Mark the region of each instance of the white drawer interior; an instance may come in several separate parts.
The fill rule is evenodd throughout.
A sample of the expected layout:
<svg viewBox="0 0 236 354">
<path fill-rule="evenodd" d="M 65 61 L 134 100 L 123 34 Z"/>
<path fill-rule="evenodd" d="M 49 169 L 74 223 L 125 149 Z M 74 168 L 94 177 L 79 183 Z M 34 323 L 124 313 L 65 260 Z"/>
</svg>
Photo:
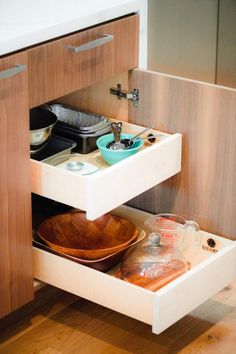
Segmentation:
<svg viewBox="0 0 236 354">
<path fill-rule="evenodd" d="M 181 171 L 181 134 L 175 134 L 171 135 L 153 130 L 152 132 L 157 136 L 157 142 L 151 146 L 147 147 L 114 165 L 110 166 L 103 162 L 101 169 L 92 175 L 84 176 L 80 176 L 70 171 L 63 170 L 57 167 L 31 159 L 31 172 L 32 192 L 39 195 L 61 202 L 86 211 L 88 219 L 94 219 L 115 208 L 170 177 Z M 135 134 L 143 130 L 143 127 L 123 122 L 123 131 Z M 102 160 L 100 153 L 96 151 L 87 155 L 89 160 L 92 158 Z"/>
<path fill-rule="evenodd" d="M 154 333 L 160 333 L 231 282 L 236 276 L 236 243 L 232 241 L 201 231 L 200 233 L 201 243 L 197 251 L 187 253 L 187 258 L 192 264 L 192 268 L 186 273 L 172 282 L 155 292 L 134 285 L 114 277 L 114 270 L 104 273 L 97 271 L 56 255 L 34 247 L 34 276 L 35 278 L 90 300 L 151 325 Z M 124 216 L 138 226 L 142 227 L 144 221 L 150 214 L 143 212 L 124 206 L 118 208 L 113 212 L 117 215 Z M 204 249 L 204 244 L 209 237 L 216 239 L 218 251 L 214 253 L 209 252 Z"/>
</svg>

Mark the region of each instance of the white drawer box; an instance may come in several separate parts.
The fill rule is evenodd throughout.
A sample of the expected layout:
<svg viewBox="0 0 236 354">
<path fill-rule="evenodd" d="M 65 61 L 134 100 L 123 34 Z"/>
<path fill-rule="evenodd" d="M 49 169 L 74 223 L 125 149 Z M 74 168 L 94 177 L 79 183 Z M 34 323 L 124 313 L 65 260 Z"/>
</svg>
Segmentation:
<svg viewBox="0 0 236 354">
<path fill-rule="evenodd" d="M 210 253 L 199 246 L 199 250 L 194 254 L 188 254 L 187 258 L 191 262 L 192 266 L 191 270 L 159 290 L 156 293 L 123 281 L 114 277 L 114 271 L 107 273 L 102 273 L 69 260 L 34 247 L 34 278 L 75 294 L 99 304 L 151 325 L 153 333 L 157 334 L 163 331 L 216 293 L 236 278 L 236 242 L 232 241 L 201 231 L 201 236 L 202 242 L 210 237 L 217 241 L 218 253 Z M 124 216 L 138 226 L 142 226 L 144 221 L 150 214 L 143 212 L 124 206 L 115 209 L 116 215 Z"/>
<path fill-rule="evenodd" d="M 175 134 L 171 135 L 152 130 L 158 137 L 158 141 L 154 144 L 112 166 L 104 164 L 104 168 L 94 174 L 86 176 L 80 176 L 73 173 L 48 164 L 31 159 L 31 174 L 32 192 L 39 195 L 58 201 L 83 210 L 87 212 L 87 218 L 92 220 L 97 218 L 131 199 L 177 173 L 181 171 L 181 142 L 182 138 L 181 134 Z M 135 134 L 142 131 L 143 127 L 123 122 L 123 132 L 131 132 Z M 97 157 L 101 159 L 99 152 L 94 152 Z"/>
</svg>

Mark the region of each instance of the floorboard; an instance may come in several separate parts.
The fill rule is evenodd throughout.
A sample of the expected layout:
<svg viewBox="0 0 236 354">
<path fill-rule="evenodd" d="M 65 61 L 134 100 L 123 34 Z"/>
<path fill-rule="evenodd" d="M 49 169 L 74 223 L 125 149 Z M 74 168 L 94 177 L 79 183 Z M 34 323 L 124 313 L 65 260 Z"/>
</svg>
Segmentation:
<svg viewBox="0 0 236 354">
<path fill-rule="evenodd" d="M 29 313 L 25 314 L 14 323 L 4 326 L 4 320 L 1 321 L 2 328 L 0 334 L 0 354 L 59 354 L 63 353 L 70 354 L 121 354 L 126 353 L 149 354 L 170 354 L 175 353 L 188 354 L 192 353 L 205 354 L 218 353 L 235 354 L 236 350 L 236 283 L 226 288 L 214 297 L 203 304 L 190 314 L 182 319 L 158 336 L 151 333 L 151 327 L 140 322 L 65 292 L 59 292 L 47 302 L 35 308 Z"/>
</svg>

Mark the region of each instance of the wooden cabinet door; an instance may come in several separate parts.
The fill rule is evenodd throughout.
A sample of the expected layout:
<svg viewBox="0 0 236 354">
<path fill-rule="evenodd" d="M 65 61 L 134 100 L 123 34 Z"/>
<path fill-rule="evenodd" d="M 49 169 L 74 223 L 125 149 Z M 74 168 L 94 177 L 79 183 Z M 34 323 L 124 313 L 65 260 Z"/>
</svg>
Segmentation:
<svg viewBox="0 0 236 354">
<path fill-rule="evenodd" d="M 27 63 L 27 56 L 24 52 L 0 60 L 0 221 L 0 318 L 29 301 L 33 298 L 33 283 L 31 257 L 32 249 L 31 232 L 31 195 L 29 165 L 29 133 L 28 86 Z"/>
<path fill-rule="evenodd" d="M 154 213 L 167 212 L 183 215 L 187 219 L 195 219 L 203 230 L 230 238 L 235 239 L 236 223 L 236 190 L 235 186 L 236 176 L 236 90 L 220 86 L 158 73 L 139 70 L 133 70 L 130 76 L 130 88 L 140 88 L 140 99 L 138 108 L 129 105 L 129 119 L 132 123 L 149 126 L 168 132 L 180 132 L 183 136 L 182 161 L 182 168 L 181 173 L 168 180 L 139 196 L 129 204 Z"/>
</svg>

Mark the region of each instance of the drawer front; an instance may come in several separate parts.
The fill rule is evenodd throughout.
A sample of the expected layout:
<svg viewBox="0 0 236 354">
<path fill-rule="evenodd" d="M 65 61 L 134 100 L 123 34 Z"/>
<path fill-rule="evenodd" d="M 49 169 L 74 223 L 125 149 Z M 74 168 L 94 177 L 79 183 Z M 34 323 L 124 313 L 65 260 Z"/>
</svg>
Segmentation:
<svg viewBox="0 0 236 354">
<path fill-rule="evenodd" d="M 153 292 L 115 278 L 112 271 L 108 273 L 103 273 L 73 262 L 69 260 L 34 247 L 34 274 L 35 278 L 75 294 L 151 325 L 154 333 L 158 334 L 194 309 L 225 286 L 229 284 L 236 276 L 236 243 L 213 235 L 202 232 L 203 237 L 213 237 L 218 239 L 222 246 L 220 250 L 215 254 L 211 254 L 199 248 L 199 255 L 193 254 L 194 258 L 198 257 L 197 265 L 185 274 L 156 292 Z M 115 211 L 116 215 L 126 215 L 126 218 L 133 222 L 138 226 L 142 225 L 143 220 L 151 215 L 128 207 L 122 206 Z M 141 223 L 137 222 L 138 218 L 142 221 Z"/>
<path fill-rule="evenodd" d="M 120 280 L 114 277 L 82 265 L 76 263 L 61 257 L 34 247 L 33 250 L 33 260 L 34 278 L 94 302 L 149 324 L 152 324 L 152 302 L 153 295 L 151 292 Z"/>
<path fill-rule="evenodd" d="M 0 160 L 0 198 L 1 202 L 0 207 L 0 213 L 1 217 L 0 230 L 1 239 L 0 244 L 0 317 L 3 317 L 32 300 L 34 295 L 32 277 L 31 226 L 30 170 L 29 165 L 28 124 L 28 84 L 27 55 L 23 52 L 0 59 L 0 149 L 1 153 Z"/>
<path fill-rule="evenodd" d="M 87 86 L 91 85 L 106 79 L 114 75 L 128 70 L 138 65 L 138 47 L 139 15 L 133 15 L 122 19 L 68 36 L 62 39 L 56 40 L 36 47 L 28 51 L 29 59 L 29 79 L 30 107 L 36 106 L 65 95 Z"/>
<path fill-rule="evenodd" d="M 87 213 L 87 218 L 92 220 L 106 213 L 170 177 L 179 172 L 181 168 L 181 134 L 170 135 L 159 133 L 160 137 L 160 141 L 153 145 L 131 156 L 112 166 L 106 165 L 107 167 L 89 176 L 80 176 L 73 173 L 45 163 L 31 160 L 31 172 L 32 192 L 39 195 L 55 200 L 86 211 Z M 99 152 L 95 152 L 96 157 L 101 159 Z M 127 125 L 132 126 L 125 122 L 123 126 Z"/>
</svg>

